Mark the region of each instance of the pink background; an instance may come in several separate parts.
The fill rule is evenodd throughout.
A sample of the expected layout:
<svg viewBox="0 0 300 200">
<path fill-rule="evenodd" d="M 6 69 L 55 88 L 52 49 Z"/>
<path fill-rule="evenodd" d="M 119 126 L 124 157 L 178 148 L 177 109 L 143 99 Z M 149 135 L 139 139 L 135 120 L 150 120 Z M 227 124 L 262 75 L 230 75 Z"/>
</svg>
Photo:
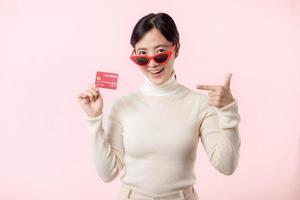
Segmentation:
<svg viewBox="0 0 300 200">
<path fill-rule="evenodd" d="M 239 167 L 232 176 L 224 176 L 210 166 L 202 146 L 199 146 L 196 167 L 197 181 L 196 188 L 201 200 L 266 200 L 293 200 L 300 199 L 300 130 L 299 126 L 300 78 L 299 46 L 300 0 L 198 1 L 113 1 L 53 0 L 49 1 L 33 0 L 22 1 L 12 0 L 0 0 L 0 87 L 1 91 L 0 118 L 1 131 L 0 150 L 0 200 L 51 200 L 55 199 L 74 200 L 84 200 L 114 199 L 121 184 L 119 175 L 112 183 L 104 183 L 97 175 L 93 164 L 90 145 L 81 107 L 77 101 L 76 95 L 87 88 L 94 80 L 97 70 L 119 73 L 118 90 L 101 90 L 104 100 L 104 112 L 107 113 L 113 100 L 119 96 L 137 88 L 144 82 L 140 70 L 128 59 L 132 49 L 129 43 L 131 32 L 138 19 L 151 12 L 167 12 L 173 17 L 179 29 L 181 40 L 181 49 L 180 54 L 174 65 L 179 82 L 193 89 L 196 84 L 223 84 L 227 74 L 232 72 L 231 88 L 233 96 L 238 99 L 241 118 L 240 131 L 242 142 Z"/>
</svg>

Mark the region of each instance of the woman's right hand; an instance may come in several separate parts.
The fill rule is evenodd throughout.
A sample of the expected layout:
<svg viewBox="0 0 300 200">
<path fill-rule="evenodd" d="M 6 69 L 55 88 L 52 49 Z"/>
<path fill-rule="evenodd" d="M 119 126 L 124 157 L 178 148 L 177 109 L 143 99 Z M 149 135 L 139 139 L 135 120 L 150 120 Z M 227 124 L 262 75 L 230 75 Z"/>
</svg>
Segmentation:
<svg viewBox="0 0 300 200">
<path fill-rule="evenodd" d="M 77 97 L 80 104 L 87 116 L 91 118 L 94 118 L 102 114 L 103 104 L 103 99 L 99 91 L 99 89 L 96 89 L 96 85 L 94 84 L 90 84 L 89 88 L 84 92 L 80 93 Z"/>
</svg>

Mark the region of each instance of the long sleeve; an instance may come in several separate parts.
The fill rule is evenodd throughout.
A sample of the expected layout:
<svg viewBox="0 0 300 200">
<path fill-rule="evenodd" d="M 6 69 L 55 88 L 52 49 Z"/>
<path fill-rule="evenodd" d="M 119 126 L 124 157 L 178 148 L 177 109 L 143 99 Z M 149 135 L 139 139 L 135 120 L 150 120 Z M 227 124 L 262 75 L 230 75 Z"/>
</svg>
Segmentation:
<svg viewBox="0 0 300 200">
<path fill-rule="evenodd" d="M 210 163 L 220 172 L 225 175 L 230 175 L 234 172 L 238 165 L 239 159 L 239 151 L 241 143 L 239 132 L 239 128 L 240 116 L 238 113 L 238 108 L 237 99 L 235 101 L 226 106 L 219 109 L 213 106 L 208 106 L 203 113 L 201 118 L 202 122 L 200 126 L 200 131 L 201 141 L 207 154 L 209 158 Z"/>
<path fill-rule="evenodd" d="M 94 160 L 97 172 L 101 179 L 105 182 L 109 182 L 113 180 L 119 173 L 123 169 L 124 165 L 124 153 L 123 138 L 122 131 L 123 131 L 121 123 L 119 119 L 119 110 L 116 103 L 114 103 L 111 108 L 110 112 L 107 119 L 107 128 L 103 128 L 103 120 L 104 114 L 102 113 L 99 117 L 91 118 L 84 114 L 87 126 L 91 141 Z"/>
</svg>

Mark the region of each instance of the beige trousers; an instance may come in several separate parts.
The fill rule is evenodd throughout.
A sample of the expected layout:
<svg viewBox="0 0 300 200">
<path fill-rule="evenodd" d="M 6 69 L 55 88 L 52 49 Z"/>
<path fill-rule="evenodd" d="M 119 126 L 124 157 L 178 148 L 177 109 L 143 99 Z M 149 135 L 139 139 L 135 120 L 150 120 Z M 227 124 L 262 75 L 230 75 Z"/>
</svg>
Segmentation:
<svg viewBox="0 0 300 200">
<path fill-rule="evenodd" d="M 142 191 L 136 189 L 123 183 L 120 190 L 118 194 L 117 200 L 199 200 L 197 192 L 195 191 L 193 186 L 188 187 L 171 193 L 167 193 L 153 196 L 149 195 Z"/>
</svg>

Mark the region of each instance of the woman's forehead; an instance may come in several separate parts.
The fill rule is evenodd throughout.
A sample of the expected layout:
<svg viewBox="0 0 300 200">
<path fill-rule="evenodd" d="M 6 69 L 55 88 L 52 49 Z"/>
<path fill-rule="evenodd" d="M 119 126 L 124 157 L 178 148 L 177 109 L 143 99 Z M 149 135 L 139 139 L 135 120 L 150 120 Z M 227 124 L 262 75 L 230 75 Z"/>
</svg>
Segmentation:
<svg viewBox="0 0 300 200">
<path fill-rule="evenodd" d="M 169 46 L 171 43 L 155 28 L 154 28 L 149 31 L 136 43 L 135 47 L 136 49 L 140 48 L 145 49 L 155 49 L 161 46 L 158 45 L 160 45 Z"/>
</svg>

